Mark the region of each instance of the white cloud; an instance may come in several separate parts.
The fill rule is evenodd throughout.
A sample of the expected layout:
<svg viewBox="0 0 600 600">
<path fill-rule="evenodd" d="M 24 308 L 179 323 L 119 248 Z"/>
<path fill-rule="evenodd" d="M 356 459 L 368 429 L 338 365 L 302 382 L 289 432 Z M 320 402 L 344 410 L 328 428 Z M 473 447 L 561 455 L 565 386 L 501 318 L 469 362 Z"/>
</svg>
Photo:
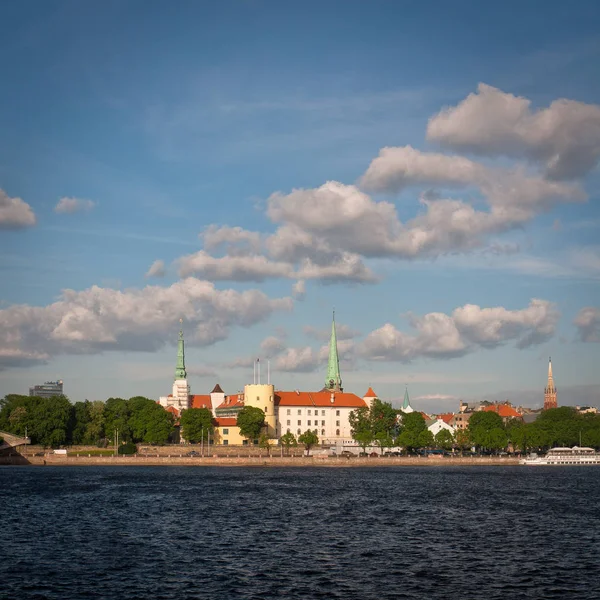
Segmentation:
<svg viewBox="0 0 600 600">
<path fill-rule="evenodd" d="M 144 276 L 147 278 L 155 277 L 160 278 L 165 276 L 166 272 L 165 265 L 164 261 L 159 259 L 154 261 Z"/>
<path fill-rule="evenodd" d="M 54 209 L 55 212 L 61 214 L 71 214 L 84 211 L 89 211 L 96 205 L 93 201 L 86 199 L 81 199 L 73 197 L 62 197 L 58 202 Z"/>
<path fill-rule="evenodd" d="M 336 336 L 338 341 L 345 340 L 349 340 L 357 337 L 362 334 L 358 331 L 345 324 L 336 322 Z M 306 335 L 320 341 L 329 341 L 331 334 L 331 328 L 318 329 L 312 326 L 304 326 L 303 330 Z"/>
<path fill-rule="evenodd" d="M 248 231 L 240 227 L 234 227 L 210 225 L 200 236 L 203 240 L 205 249 L 213 250 L 223 246 L 226 250 L 227 254 L 236 255 L 260 251 L 261 245 L 261 235 L 257 232 Z"/>
<path fill-rule="evenodd" d="M 260 347 L 262 352 L 268 359 L 280 353 L 285 349 L 285 345 L 283 341 L 279 338 L 275 336 L 269 336 L 262 341 Z"/>
<path fill-rule="evenodd" d="M 36 218 L 31 206 L 18 197 L 10 197 L 0 188 L 0 229 L 20 229 L 34 226 L 36 223 Z"/>
<path fill-rule="evenodd" d="M 479 84 L 477 92 L 471 94 L 456 106 L 443 109 L 429 120 L 427 131 L 427 139 L 437 141 L 447 147 L 493 156 L 503 155 L 520 158 L 524 157 L 543 163 L 548 177 L 554 179 L 569 179 L 583 176 L 595 167 L 600 157 L 600 106 L 564 99 L 553 101 L 548 108 L 531 111 L 531 100 L 506 93 L 489 85 Z"/>
<path fill-rule="evenodd" d="M 175 339 L 177 320 L 183 317 L 187 343 L 203 346 L 227 338 L 231 328 L 237 326 L 248 327 L 265 319 L 275 311 L 291 310 L 293 303 L 291 298 L 269 298 L 259 290 L 217 290 L 212 283 L 189 277 L 168 287 L 153 286 L 123 291 L 94 286 L 82 291 L 64 290 L 59 301 L 44 307 L 16 305 L 0 311 L 0 358 L 8 353 L 17 351 L 48 356 L 63 354 L 95 353 L 112 350 L 154 351 Z"/>
<path fill-rule="evenodd" d="M 600 308 L 594 307 L 583 307 L 578 313 L 574 321 L 574 323 L 578 329 L 580 339 L 584 342 L 593 343 L 600 343 Z"/>
<path fill-rule="evenodd" d="M 311 372 L 317 369 L 321 362 L 319 355 L 313 348 L 307 346 L 302 348 L 289 348 L 276 359 L 274 366 L 275 370 L 287 372 Z"/>
<path fill-rule="evenodd" d="M 306 284 L 304 280 L 298 280 L 292 287 L 292 295 L 295 299 L 299 300 L 303 300 L 306 295 Z"/>
<path fill-rule="evenodd" d="M 417 333 L 413 335 L 397 330 L 395 326 L 389 323 L 369 334 L 359 348 L 359 353 L 369 359 L 407 362 L 418 357 L 449 358 L 461 356 L 478 348 L 491 348 L 510 341 L 515 341 L 518 348 L 524 348 L 534 344 L 538 344 L 550 338 L 554 333 L 559 316 L 558 312 L 553 304 L 544 300 L 532 299 L 528 307 L 520 310 L 509 310 L 502 307 L 484 308 L 474 305 L 468 305 L 455 309 L 451 315 L 440 313 L 429 313 L 423 316 L 410 316 L 410 323 Z"/>
</svg>

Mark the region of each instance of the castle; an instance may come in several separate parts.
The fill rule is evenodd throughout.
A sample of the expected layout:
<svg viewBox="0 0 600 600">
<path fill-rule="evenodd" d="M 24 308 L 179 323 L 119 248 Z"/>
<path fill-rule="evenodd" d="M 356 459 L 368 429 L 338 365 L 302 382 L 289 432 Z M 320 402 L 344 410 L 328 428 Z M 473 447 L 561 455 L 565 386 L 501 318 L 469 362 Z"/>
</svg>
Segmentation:
<svg viewBox="0 0 600 600">
<path fill-rule="evenodd" d="M 312 392 L 296 390 L 290 391 L 277 390 L 269 380 L 265 383 L 260 383 L 260 374 L 256 377 L 256 364 L 254 383 L 245 385 L 243 393 L 226 395 L 218 383 L 209 395 L 191 395 L 185 367 L 184 337 L 181 328 L 179 334 L 176 366 L 172 394 L 159 398 L 159 403 L 177 419 L 186 408 L 206 408 L 212 411 L 214 428 L 214 443 L 222 445 L 245 445 L 249 441 L 241 435 L 237 426 L 237 414 L 245 405 L 260 408 L 265 414 L 266 429 L 270 438 L 277 439 L 286 433 L 292 433 L 296 436 L 310 429 L 316 432 L 323 444 L 340 445 L 353 443 L 349 419 L 350 413 L 357 408 L 366 407 L 377 397 L 371 387 L 362 398 L 343 390 L 341 377 L 334 315 L 332 323 L 327 370 L 324 387 L 319 391 Z"/>
</svg>

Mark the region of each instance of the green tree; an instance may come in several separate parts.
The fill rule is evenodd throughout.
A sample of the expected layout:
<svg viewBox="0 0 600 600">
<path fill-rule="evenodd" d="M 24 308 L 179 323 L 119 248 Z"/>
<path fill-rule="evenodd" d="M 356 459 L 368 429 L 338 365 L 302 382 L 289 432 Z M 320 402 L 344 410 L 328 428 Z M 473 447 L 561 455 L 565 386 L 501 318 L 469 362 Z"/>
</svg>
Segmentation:
<svg viewBox="0 0 600 600">
<path fill-rule="evenodd" d="M 351 434 L 353 439 L 363 448 L 363 452 L 366 452 L 366 447 L 372 443 L 373 439 L 373 434 L 369 408 L 365 407 L 361 407 L 350 412 L 349 417 L 349 423 L 351 427 Z"/>
<path fill-rule="evenodd" d="M 383 433 L 391 437 L 397 426 L 397 412 L 390 403 L 383 402 L 377 398 L 375 398 L 372 403 L 369 412 L 369 417 L 371 424 L 371 430 L 375 439 L 379 434 Z"/>
<path fill-rule="evenodd" d="M 434 443 L 434 437 L 431 431 L 427 428 L 420 432 L 418 438 L 418 442 L 419 448 L 430 448 Z"/>
<path fill-rule="evenodd" d="M 85 443 L 92 444 L 99 444 L 105 437 L 104 410 L 106 404 L 102 401 L 99 400 L 90 402 L 89 409 L 90 420 L 88 423 L 85 436 Z"/>
<path fill-rule="evenodd" d="M 267 450 L 267 453 L 270 457 L 270 451 L 271 447 L 270 443 L 270 439 L 267 433 L 263 432 L 264 433 L 261 433 L 259 437 L 258 444 L 261 449 Z"/>
<path fill-rule="evenodd" d="M 426 422 L 422 414 L 417 412 L 403 414 L 402 417 L 400 433 L 397 440 L 397 444 L 409 451 L 414 451 L 415 449 L 423 447 L 422 442 L 427 442 L 429 438 L 421 434 L 427 430 Z"/>
<path fill-rule="evenodd" d="M 380 449 L 380 453 L 383 455 L 386 448 L 391 448 L 394 444 L 394 440 L 389 432 L 385 431 L 381 431 L 375 434 L 374 440 L 376 444 Z"/>
<path fill-rule="evenodd" d="M 183 438 L 190 443 L 199 443 L 200 441 L 208 439 L 208 434 L 213 434 L 213 428 L 212 414 L 210 410 L 206 408 L 191 408 L 182 411 L 180 422 Z"/>
<path fill-rule="evenodd" d="M 307 430 L 298 437 L 298 441 L 303 444 L 306 450 L 308 457 L 310 454 L 310 449 L 319 443 L 319 439 L 317 434 L 315 431 Z"/>
<path fill-rule="evenodd" d="M 119 433 L 119 439 L 124 442 L 132 440 L 132 436 L 129 423 L 129 419 L 131 415 L 128 402 L 124 399 L 111 397 L 105 402 L 104 413 L 104 427 L 106 436 L 112 441 L 115 430 L 118 429 Z"/>
<path fill-rule="evenodd" d="M 491 431 L 497 429 L 504 430 L 504 425 L 502 419 L 497 413 L 490 411 L 477 411 L 470 417 L 468 427 L 472 442 L 476 446 L 480 448 L 494 449 L 494 443 L 498 440 L 490 436 Z"/>
<path fill-rule="evenodd" d="M 252 442 L 258 438 L 264 425 L 264 420 L 265 414 L 262 409 L 250 406 L 246 406 L 239 411 L 237 418 L 237 425 L 240 429 L 240 434 Z"/>
<path fill-rule="evenodd" d="M 64 396 L 55 396 L 49 398 L 31 397 L 31 401 L 32 405 L 28 411 L 28 434 L 34 444 L 40 444 L 47 447 L 58 447 L 66 443 L 68 439 L 68 430 L 71 419 L 72 406 L 68 399 Z"/>
<path fill-rule="evenodd" d="M 139 396 L 130 398 L 127 403 L 129 413 L 128 424 L 131 440 L 135 443 L 143 442 L 154 444 L 163 444 L 167 442 L 173 430 L 173 415 L 153 400 Z"/>
<path fill-rule="evenodd" d="M 87 442 L 87 432 L 89 424 L 91 421 L 90 407 L 91 403 L 87 400 L 83 402 L 76 402 L 73 406 L 71 417 L 69 436 L 71 443 L 77 445 L 83 444 Z"/>
<path fill-rule="evenodd" d="M 284 446 L 286 450 L 286 454 L 290 455 L 289 454 L 289 448 L 297 446 L 297 441 L 294 435 L 290 432 L 282 435 L 280 439 L 280 443 Z"/>
<path fill-rule="evenodd" d="M 453 445 L 454 441 L 453 435 L 449 430 L 445 429 L 441 429 L 434 437 L 435 446 L 442 449 L 447 450 L 451 449 Z"/>
<path fill-rule="evenodd" d="M 458 429 L 454 435 L 455 444 L 459 449 L 462 457 L 464 450 L 469 448 L 472 446 L 472 442 L 469 430 L 467 429 Z"/>
</svg>

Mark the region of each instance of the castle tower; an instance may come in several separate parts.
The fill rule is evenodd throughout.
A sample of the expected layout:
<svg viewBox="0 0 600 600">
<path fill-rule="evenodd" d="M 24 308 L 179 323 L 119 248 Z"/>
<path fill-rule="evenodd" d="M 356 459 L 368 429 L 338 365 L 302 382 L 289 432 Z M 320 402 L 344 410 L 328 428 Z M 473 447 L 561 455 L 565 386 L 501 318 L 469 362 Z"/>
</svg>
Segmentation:
<svg viewBox="0 0 600 600">
<path fill-rule="evenodd" d="M 327 373 L 325 384 L 325 389 L 327 390 L 343 392 L 339 366 L 339 360 L 337 348 L 337 341 L 335 325 L 335 312 L 334 310 L 333 315 L 331 335 L 329 349 L 329 355 Z"/>
<path fill-rule="evenodd" d="M 371 387 L 370 386 L 368 390 L 366 393 L 363 397 L 363 399 L 369 408 L 373 407 L 372 406 L 373 401 L 378 397 Z"/>
<path fill-rule="evenodd" d="M 275 396 L 274 391 L 274 385 L 270 384 L 264 384 L 249 384 L 244 386 L 244 406 L 252 406 L 261 409 L 265 414 L 265 423 L 267 426 L 267 435 L 271 438 L 276 438 L 276 425 L 274 400 Z"/>
<path fill-rule="evenodd" d="M 555 386 L 553 378 L 551 358 L 549 359 L 548 374 L 548 378 L 547 385 L 545 389 L 544 400 L 544 410 L 555 408 L 557 407 L 557 389 Z"/>
<path fill-rule="evenodd" d="M 177 359 L 173 387 L 172 398 L 169 403 L 180 411 L 189 408 L 189 400 L 190 388 L 187 381 L 187 375 L 185 367 L 184 339 L 182 327 L 179 332 Z M 182 323 L 182 319 L 180 319 L 180 324 Z"/>
</svg>

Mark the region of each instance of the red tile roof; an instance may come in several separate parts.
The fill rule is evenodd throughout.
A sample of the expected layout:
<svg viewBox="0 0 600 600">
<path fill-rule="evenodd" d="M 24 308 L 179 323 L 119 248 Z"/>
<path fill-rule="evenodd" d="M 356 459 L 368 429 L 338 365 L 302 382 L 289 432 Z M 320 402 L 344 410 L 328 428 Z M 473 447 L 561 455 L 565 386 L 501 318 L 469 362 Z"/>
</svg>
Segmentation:
<svg viewBox="0 0 600 600">
<path fill-rule="evenodd" d="M 219 417 L 212 420 L 216 423 L 217 427 L 232 427 L 237 426 L 237 419 L 232 417 L 230 418 Z"/>
<path fill-rule="evenodd" d="M 377 395 L 373 390 L 370 386 L 366 393 L 363 397 L 376 398 L 377 398 Z"/>
<path fill-rule="evenodd" d="M 520 414 L 514 409 L 512 407 L 505 404 L 495 404 L 487 406 L 482 410 L 487 411 L 495 412 L 504 418 L 521 418 L 522 415 Z"/>
<path fill-rule="evenodd" d="M 449 424 L 452 419 L 453 419 L 454 415 L 453 413 L 447 413 L 443 414 L 439 414 L 437 418 L 442 420 L 447 424 Z"/>
<path fill-rule="evenodd" d="M 244 394 L 236 394 L 234 395 L 226 396 L 225 399 L 217 408 L 218 409 L 239 408 L 244 407 Z"/>
<path fill-rule="evenodd" d="M 210 395 L 190 395 L 189 400 L 190 398 L 190 408 L 206 408 L 212 410 L 212 404 Z"/>
<path fill-rule="evenodd" d="M 179 417 L 179 411 L 176 407 L 172 406 L 168 406 L 164 409 L 168 412 L 172 413 L 175 417 Z"/>
<path fill-rule="evenodd" d="M 359 408 L 367 406 L 364 400 L 353 393 L 323 391 L 317 392 L 275 391 L 275 404 L 281 406 L 323 406 Z M 333 403 L 331 400 L 333 396 Z"/>
</svg>

